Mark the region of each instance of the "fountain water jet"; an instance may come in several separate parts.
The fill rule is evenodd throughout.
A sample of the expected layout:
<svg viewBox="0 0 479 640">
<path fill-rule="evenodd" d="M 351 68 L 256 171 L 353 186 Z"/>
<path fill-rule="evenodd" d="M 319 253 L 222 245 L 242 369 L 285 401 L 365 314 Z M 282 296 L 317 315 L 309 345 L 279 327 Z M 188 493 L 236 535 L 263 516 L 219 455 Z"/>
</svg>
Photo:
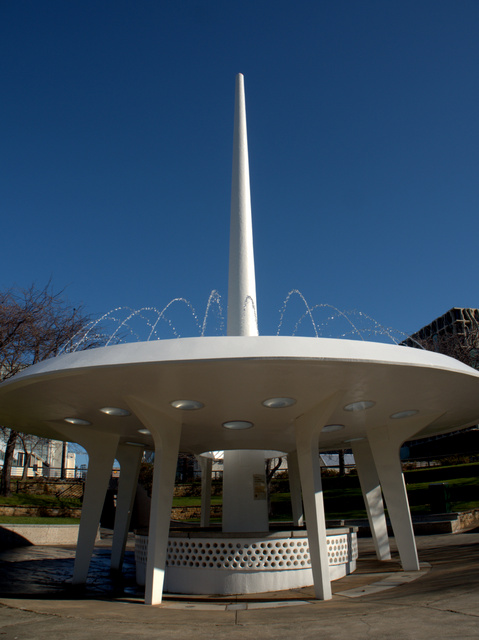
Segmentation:
<svg viewBox="0 0 479 640">
<path fill-rule="evenodd" d="M 180 338 L 181 336 L 177 328 L 166 314 L 173 304 L 182 303 L 189 311 L 196 327 L 198 335 L 205 336 L 210 313 L 213 305 L 217 306 L 219 317 L 219 332 L 223 331 L 224 319 L 221 304 L 221 296 L 216 290 L 212 290 L 208 299 L 203 320 L 200 322 L 196 311 L 190 301 L 185 298 L 179 297 L 172 299 L 161 311 L 154 307 L 145 307 L 138 309 L 133 309 L 129 307 L 117 307 L 105 313 L 95 321 L 91 321 L 87 328 L 78 333 L 61 348 L 59 354 L 78 351 L 90 338 L 98 335 L 104 338 L 106 346 L 122 343 L 133 340 L 139 342 L 160 339 L 158 327 L 161 320 L 168 325 L 175 338 Z M 135 331 L 131 325 L 132 320 L 142 320 L 149 329 L 146 338 Z M 110 333 L 105 333 L 105 321 L 114 322 L 117 327 Z M 126 313 L 126 317 L 121 317 L 121 313 Z M 154 318 L 149 318 L 147 314 L 152 314 Z"/>
<path fill-rule="evenodd" d="M 209 295 L 202 321 L 192 302 L 182 297 L 175 298 L 166 304 L 161 311 L 155 307 L 144 307 L 140 309 L 133 309 L 129 307 L 116 307 L 90 323 L 87 327 L 77 334 L 60 349 L 59 355 L 76 351 L 82 348 L 89 338 L 99 338 L 107 345 L 155 340 L 169 339 L 160 329 L 160 320 L 176 338 L 206 336 L 208 326 L 212 324 L 211 319 L 212 310 L 216 309 L 216 324 L 210 332 L 211 335 L 224 335 L 225 320 L 223 311 L 221 294 L 213 289 Z M 386 328 L 369 315 L 357 310 L 345 311 L 327 303 L 309 304 L 303 293 L 295 288 L 288 293 L 279 312 L 280 318 L 275 335 L 285 334 L 285 319 L 288 306 L 293 295 L 299 298 L 306 309 L 299 317 L 295 316 L 293 327 L 285 335 L 295 336 L 306 318 L 315 337 L 344 338 L 366 340 L 365 336 L 375 335 L 381 342 L 386 338 L 390 344 L 401 344 L 409 335 L 394 328 Z M 181 303 L 188 312 L 194 326 L 194 332 L 185 333 L 185 329 L 178 326 L 167 314 L 173 304 Z M 241 312 L 246 315 L 247 306 L 251 305 L 255 322 L 258 322 L 254 301 L 248 295 Z M 333 314 L 322 320 L 314 316 L 317 310 L 331 310 Z M 349 334 L 340 330 L 339 322 L 342 318 L 351 329 Z M 107 328 L 109 323 L 114 323 L 114 328 L 110 332 Z M 361 326 L 355 317 L 362 322 L 367 321 L 366 326 Z M 141 321 L 144 325 L 139 327 L 137 321 Z M 424 348 L 421 344 L 417 343 L 417 348 Z M 332 323 L 330 329 L 327 323 Z M 130 323 L 136 321 L 135 326 Z M 152 319 L 147 314 L 152 314 Z"/>
</svg>

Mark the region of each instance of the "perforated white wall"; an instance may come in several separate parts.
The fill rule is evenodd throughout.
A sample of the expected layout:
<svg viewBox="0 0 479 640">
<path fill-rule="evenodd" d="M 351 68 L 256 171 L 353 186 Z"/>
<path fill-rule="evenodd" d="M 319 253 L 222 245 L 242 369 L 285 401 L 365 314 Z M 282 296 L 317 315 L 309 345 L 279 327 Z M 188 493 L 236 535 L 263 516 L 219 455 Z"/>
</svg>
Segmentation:
<svg viewBox="0 0 479 640">
<path fill-rule="evenodd" d="M 226 540 L 210 539 L 168 538 L 167 566 L 206 569 L 276 570 L 311 568 L 307 538 L 285 538 L 251 542 L 247 539 L 234 539 Z M 350 545 L 347 535 L 329 535 L 327 539 L 329 565 L 343 564 L 356 559 L 358 554 L 356 535 L 352 535 Z M 137 563 L 146 564 L 148 536 L 136 536 L 135 557 Z"/>
</svg>

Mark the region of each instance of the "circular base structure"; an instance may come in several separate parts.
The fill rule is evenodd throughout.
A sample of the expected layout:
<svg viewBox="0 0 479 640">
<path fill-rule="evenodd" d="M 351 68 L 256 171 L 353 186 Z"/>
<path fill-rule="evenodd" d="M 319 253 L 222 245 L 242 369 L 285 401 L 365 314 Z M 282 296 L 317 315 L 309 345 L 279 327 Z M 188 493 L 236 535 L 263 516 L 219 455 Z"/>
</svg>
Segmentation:
<svg viewBox="0 0 479 640">
<path fill-rule="evenodd" d="M 167 563 L 165 579 L 165 592 L 170 593 L 204 595 L 233 595 L 270 592 L 305 587 L 313 584 L 307 533 L 303 531 L 284 531 L 267 534 L 227 534 L 220 532 L 182 532 L 171 532 L 168 540 Z M 330 580 L 338 580 L 356 569 L 357 550 L 356 528 L 328 529 L 327 539 Z M 138 585 L 144 585 L 147 557 L 148 535 L 136 534 L 135 541 L 136 577 Z"/>
</svg>

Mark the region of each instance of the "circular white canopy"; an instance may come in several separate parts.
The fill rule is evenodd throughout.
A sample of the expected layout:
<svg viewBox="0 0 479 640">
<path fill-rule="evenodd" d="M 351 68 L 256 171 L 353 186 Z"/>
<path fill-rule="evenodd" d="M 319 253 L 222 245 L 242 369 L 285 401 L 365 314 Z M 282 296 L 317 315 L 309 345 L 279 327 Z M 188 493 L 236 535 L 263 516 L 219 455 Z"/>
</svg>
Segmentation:
<svg viewBox="0 0 479 640">
<path fill-rule="evenodd" d="M 233 337 L 189 338 L 112 346 L 64 355 L 35 365 L 0 385 L 0 423 L 19 430 L 55 439 L 64 439 L 65 418 L 77 418 L 89 424 L 69 425 L 80 437 L 83 430 L 103 430 L 120 434 L 122 442 L 137 442 L 153 448 L 153 440 L 133 411 L 134 399 L 145 401 L 182 426 L 181 450 L 197 453 L 225 449 L 272 449 L 288 452 L 295 448 L 293 421 L 335 393 L 335 408 L 320 436 L 320 449 L 327 450 L 348 446 L 349 441 L 363 437 L 369 428 L 400 424 L 407 420 L 418 420 L 418 437 L 450 431 L 479 422 L 479 372 L 455 360 L 437 353 L 399 346 L 367 342 L 314 338 L 262 337 Z M 226 429 L 221 425 L 232 421 L 251 422 L 253 427 L 246 429 Z M 294 403 L 265 403 L 284 406 L 264 406 L 265 399 L 294 398 Z M 196 401 L 189 407 L 182 402 L 171 405 L 178 401 Z M 105 412 L 105 408 L 122 410 Z"/>
</svg>

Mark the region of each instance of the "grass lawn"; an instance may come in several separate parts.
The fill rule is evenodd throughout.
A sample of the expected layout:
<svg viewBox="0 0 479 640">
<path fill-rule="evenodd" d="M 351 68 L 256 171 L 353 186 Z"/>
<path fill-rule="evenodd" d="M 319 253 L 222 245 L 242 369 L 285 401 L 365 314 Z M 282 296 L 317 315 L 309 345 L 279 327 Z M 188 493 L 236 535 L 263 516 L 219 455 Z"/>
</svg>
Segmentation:
<svg viewBox="0 0 479 640">
<path fill-rule="evenodd" d="M 34 525 L 38 524 L 43 525 L 76 525 L 80 523 L 80 518 L 56 517 L 46 517 L 24 516 L 0 516 L 0 526 L 3 524 L 9 524 L 14 525 L 19 524 L 23 525 L 24 524 Z"/>
<path fill-rule="evenodd" d="M 201 496 L 183 496 L 181 497 L 174 497 L 172 505 L 174 507 L 188 507 L 201 506 Z M 211 505 L 222 505 L 222 496 L 211 496 Z"/>
<path fill-rule="evenodd" d="M 451 511 L 463 511 L 479 508 L 479 463 L 420 469 L 406 472 L 405 477 L 410 507 L 413 514 L 431 514 L 429 485 L 440 482 L 445 482 L 449 486 Z M 323 482 L 325 511 L 327 519 L 353 519 L 366 518 L 366 512 L 357 476 L 351 474 L 344 477 L 324 477 Z M 19 505 L 45 507 L 63 507 L 76 508 L 81 507 L 81 501 L 73 497 L 60 501 L 55 495 L 43 494 L 42 495 L 15 493 L 6 498 L 0 497 L 0 505 Z M 288 486 L 283 481 L 280 491 L 272 493 L 271 498 L 273 513 L 273 520 L 292 520 L 290 493 L 283 490 Z M 74 518 L 52 517 L 0 516 L 0 523 L 43 524 L 75 524 L 80 521 Z M 201 496 L 173 497 L 173 507 L 201 507 Z M 211 505 L 222 505 L 222 496 L 212 496 Z"/>
<path fill-rule="evenodd" d="M 65 498 L 64 500 L 60 500 L 57 496 L 48 494 L 13 493 L 8 497 L 0 496 L 0 504 L 3 506 L 24 506 L 47 507 L 56 507 L 81 508 L 82 504 L 79 498 Z"/>
<path fill-rule="evenodd" d="M 431 498 L 429 485 L 439 482 L 444 482 L 449 486 L 451 511 L 463 511 L 479 508 L 479 468 L 477 464 L 456 465 L 451 467 L 437 467 L 408 472 L 405 474 L 409 502 L 412 514 L 431 514 L 430 502 Z M 328 477 L 323 480 L 325 513 L 327 519 L 361 519 L 367 517 L 358 477 L 353 475 L 342 477 Z M 273 520 L 290 520 L 292 516 L 289 492 L 278 492 L 271 495 L 271 500 L 273 512 Z M 413 482 L 418 479 L 422 482 Z"/>
<path fill-rule="evenodd" d="M 467 477 L 465 478 L 451 478 L 445 481 L 449 488 L 451 509 L 453 511 L 464 511 L 479 508 L 479 477 Z M 412 513 L 430 513 L 430 493 L 429 486 L 433 482 L 422 482 L 420 483 L 408 483 L 407 488 L 410 505 Z"/>
</svg>

